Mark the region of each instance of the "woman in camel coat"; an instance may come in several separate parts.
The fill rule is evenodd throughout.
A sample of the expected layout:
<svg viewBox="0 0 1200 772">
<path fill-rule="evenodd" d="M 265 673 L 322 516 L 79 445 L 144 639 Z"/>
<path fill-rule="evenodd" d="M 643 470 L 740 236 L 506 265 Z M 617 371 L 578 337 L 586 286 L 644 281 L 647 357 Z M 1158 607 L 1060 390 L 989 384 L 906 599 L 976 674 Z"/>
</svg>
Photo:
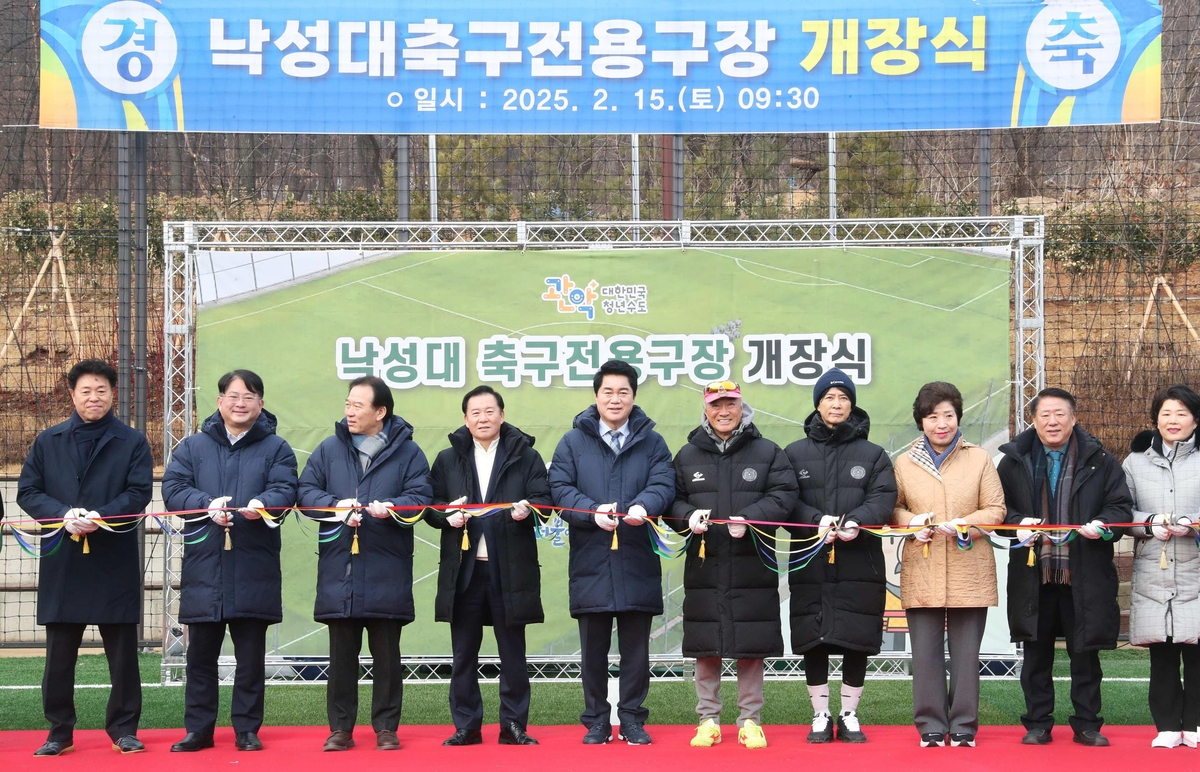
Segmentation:
<svg viewBox="0 0 1200 772">
<path fill-rule="evenodd" d="M 992 547 L 974 530 L 970 549 L 959 549 L 956 526 L 1000 524 L 1006 512 L 1002 487 L 993 462 L 986 450 L 965 441 L 957 427 L 963 410 L 961 393 L 951 383 L 935 382 L 923 386 L 914 402 L 913 417 L 923 434 L 894 462 L 898 495 L 892 523 L 899 526 L 929 526 L 906 540 L 901 569 L 901 601 L 906 611 L 912 643 L 914 719 L 924 747 L 945 745 L 947 733 L 951 745 L 973 747 L 978 726 L 979 654 L 988 608 L 998 604 L 996 568 Z M 950 681 L 948 701 L 942 632 L 946 631 L 950 650 Z"/>
</svg>

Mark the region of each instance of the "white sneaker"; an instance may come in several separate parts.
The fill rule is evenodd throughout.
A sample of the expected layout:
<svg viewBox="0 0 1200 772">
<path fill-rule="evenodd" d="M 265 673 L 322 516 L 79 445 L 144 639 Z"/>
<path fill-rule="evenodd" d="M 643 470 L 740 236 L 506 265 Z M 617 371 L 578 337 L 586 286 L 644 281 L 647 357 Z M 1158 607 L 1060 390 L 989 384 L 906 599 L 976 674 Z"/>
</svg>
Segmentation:
<svg viewBox="0 0 1200 772">
<path fill-rule="evenodd" d="M 1150 745 L 1154 748 L 1174 748 L 1183 744 L 1183 732 L 1176 732 L 1165 731 L 1159 732 Z"/>
<path fill-rule="evenodd" d="M 1200 740 L 1200 732 L 1196 731 L 1184 731 L 1182 734 L 1182 743 L 1189 748 L 1197 748 L 1198 744 L 1198 740 Z"/>
</svg>

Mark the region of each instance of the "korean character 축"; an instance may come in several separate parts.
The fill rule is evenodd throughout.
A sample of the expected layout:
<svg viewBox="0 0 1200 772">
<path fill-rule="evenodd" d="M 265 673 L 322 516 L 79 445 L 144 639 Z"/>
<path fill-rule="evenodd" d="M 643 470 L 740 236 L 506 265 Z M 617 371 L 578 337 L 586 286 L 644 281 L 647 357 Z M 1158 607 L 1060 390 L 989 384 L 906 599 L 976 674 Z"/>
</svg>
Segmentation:
<svg viewBox="0 0 1200 772">
<path fill-rule="evenodd" d="M 402 56 L 405 61 L 405 70 L 422 71 L 440 71 L 442 75 L 452 77 L 456 75 L 457 63 L 461 53 L 457 47 L 459 39 L 453 36 L 454 23 L 441 23 L 434 17 L 419 23 L 410 23 L 407 27 L 409 36 L 405 40 L 405 47 Z"/>
<path fill-rule="evenodd" d="M 476 365 L 477 376 L 484 382 L 498 382 L 507 387 L 516 387 L 520 382 L 520 369 L 521 359 L 518 353 L 520 340 L 499 334 L 479 341 Z"/>
</svg>

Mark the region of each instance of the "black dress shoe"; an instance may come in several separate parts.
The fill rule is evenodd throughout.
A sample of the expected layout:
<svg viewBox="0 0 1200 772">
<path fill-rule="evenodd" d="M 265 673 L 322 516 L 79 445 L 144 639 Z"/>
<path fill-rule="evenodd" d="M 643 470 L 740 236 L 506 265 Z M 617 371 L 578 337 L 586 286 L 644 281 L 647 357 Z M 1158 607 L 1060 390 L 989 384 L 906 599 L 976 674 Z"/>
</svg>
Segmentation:
<svg viewBox="0 0 1200 772">
<path fill-rule="evenodd" d="M 582 741 L 585 744 L 605 744 L 610 741 L 612 733 L 612 726 L 605 722 L 594 724 L 589 728 Z"/>
<path fill-rule="evenodd" d="M 527 734 L 524 728 L 516 722 L 510 722 L 506 725 L 502 725 L 499 734 L 499 744 L 506 745 L 539 745 L 538 741 Z"/>
<path fill-rule="evenodd" d="M 1082 732 L 1075 732 L 1074 737 L 1074 742 L 1087 746 L 1096 747 L 1108 747 L 1110 744 L 1107 738 L 1102 735 L 1098 730 L 1086 730 Z"/>
<path fill-rule="evenodd" d="M 235 734 L 235 747 L 240 751 L 259 751 L 263 749 L 263 745 L 255 732 L 243 732 Z"/>
<path fill-rule="evenodd" d="M 1021 741 L 1024 745 L 1046 745 L 1052 742 L 1051 730 L 1039 729 L 1029 729 Z"/>
<path fill-rule="evenodd" d="M 122 754 L 131 754 L 145 752 L 145 745 L 133 735 L 125 735 L 114 741 L 112 745 L 112 749 Z"/>
<path fill-rule="evenodd" d="M 443 746 L 465 746 L 469 745 L 482 744 L 482 735 L 480 730 L 457 729 L 453 734 L 442 743 Z"/>
<path fill-rule="evenodd" d="M 33 755 L 38 756 L 58 756 L 74 751 L 73 742 L 68 740 L 63 742 L 55 741 L 48 741 L 35 751 Z"/>
<path fill-rule="evenodd" d="M 193 752 L 214 747 L 214 740 L 212 735 L 206 735 L 189 731 L 182 740 L 171 746 L 171 752 Z"/>
</svg>

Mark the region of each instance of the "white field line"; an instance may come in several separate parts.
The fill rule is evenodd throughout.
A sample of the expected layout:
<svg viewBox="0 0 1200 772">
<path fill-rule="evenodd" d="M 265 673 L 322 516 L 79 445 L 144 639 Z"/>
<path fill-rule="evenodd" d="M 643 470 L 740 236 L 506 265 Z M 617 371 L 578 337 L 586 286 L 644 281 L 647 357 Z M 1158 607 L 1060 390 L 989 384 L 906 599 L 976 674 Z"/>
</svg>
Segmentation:
<svg viewBox="0 0 1200 772">
<path fill-rule="evenodd" d="M 510 334 L 516 334 L 518 331 L 494 323 L 464 314 L 390 290 L 371 284 L 365 280 L 361 280 L 356 283 L 399 298 L 449 314 L 497 329 Z"/>
<path fill-rule="evenodd" d="M 1007 282 L 998 285 L 963 303 L 949 310 L 952 312 L 957 311 L 974 302 L 1002 288 L 1006 288 L 1011 285 Z"/>
<path fill-rule="evenodd" d="M 795 286 L 813 287 L 834 286 L 834 282 L 823 280 L 816 282 L 797 282 L 784 280 L 771 277 L 756 273 L 745 266 L 741 258 L 735 258 L 735 262 L 740 269 L 751 275 L 764 280 Z"/>
<path fill-rule="evenodd" d="M 263 313 L 326 294 L 360 283 L 430 263 L 453 255 L 460 254 L 461 250 L 438 255 L 430 259 L 410 264 L 371 276 L 364 279 L 352 281 L 261 309 L 254 311 L 201 325 L 197 329 L 213 327 L 230 322 L 239 320 Z"/>
</svg>

